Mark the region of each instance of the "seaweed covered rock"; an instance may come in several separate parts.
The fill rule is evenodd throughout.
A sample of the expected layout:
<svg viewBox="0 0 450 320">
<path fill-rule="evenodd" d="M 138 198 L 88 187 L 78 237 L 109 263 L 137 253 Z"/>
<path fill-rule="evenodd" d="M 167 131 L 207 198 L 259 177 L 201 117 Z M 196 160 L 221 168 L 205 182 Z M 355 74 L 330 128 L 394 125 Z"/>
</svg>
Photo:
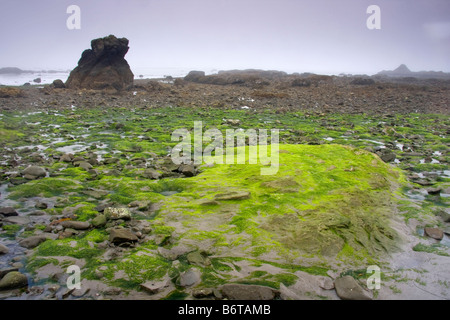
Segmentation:
<svg viewBox="0 0 450 320">
<path fill-rule="evenodd" d="M 112 89 L 121 90 L 129 88 L 133 83 L 134 76 L 127 61 L 123 58 L 129 49 L 128 45 L 129 41 L 125 38 L 117 38 L 113 35 L 103 38 L 95 39 L 91 41 L 91 49 L 88 49 L 83 52 L 77 67 L 71 73 L 66 83 L 66 87 L 72 89 L 78 89 L 82 88 L 91 89 Z"/>
</svg>

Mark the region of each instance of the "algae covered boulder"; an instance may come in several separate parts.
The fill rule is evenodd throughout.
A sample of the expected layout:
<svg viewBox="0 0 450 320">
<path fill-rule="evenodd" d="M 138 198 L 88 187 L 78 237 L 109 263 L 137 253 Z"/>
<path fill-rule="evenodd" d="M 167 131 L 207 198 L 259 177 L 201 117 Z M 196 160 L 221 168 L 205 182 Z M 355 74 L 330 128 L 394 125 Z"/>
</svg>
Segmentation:
<svg viewBox="0 0 450 320">
<path fill-rule="evenodd" d="M 190 193 L 178 194 L 184 201 L 175 198 L 166 200 L 158 217 L 167 224 L 175 227 L 180 242 L 195 242 L 201 233 L 214 242 L 215 250 L 225 255 L 237 255 L 249 257 L 270 257 L 305 254 L 363 261 L 374 258 L 395 248 L 398 237 L 391 225 L 391 219 L 395 210 L 395 201 L 393 193 L 399 186 L 400 172 L 382 161 L 378 156 L 366 151 L 338 145 L 279 145 L 279 171 L 273 175 L 260 175 L 261 164 L 217 164 L 203 169 L 203 173 L 189 179 L 190 184 L 185 191 L 195 190 L 198 200 L 192 201 Z"/>
</svg>

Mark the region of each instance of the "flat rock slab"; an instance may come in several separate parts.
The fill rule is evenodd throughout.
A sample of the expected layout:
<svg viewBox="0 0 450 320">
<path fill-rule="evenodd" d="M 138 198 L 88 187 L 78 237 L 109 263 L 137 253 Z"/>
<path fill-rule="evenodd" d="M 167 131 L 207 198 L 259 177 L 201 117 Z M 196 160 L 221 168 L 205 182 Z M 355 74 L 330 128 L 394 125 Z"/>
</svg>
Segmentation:
<svg viewBox="0 0 450 320">
<path fill-rule="evenodd" d="M 110 242 L 114 243 L 115 244 L 120 244 L 130 242 L 134 242 L 138 241 L 138 238 L 131 230 L 123 228 L 115 228 L 117 229 L 112 229 L 110 232 L 110 239 L 109 237 Z"/>
<path fill-rule="evenodd" d="M 170 283 L 168 279 L 163 279 L 165 280 L 155 281 L 148 281 L 140 285 L 142 289 L 152 295 L 157 293 L 168 287 L 169 287 Z"/>
<path fill-rule="evenodd" d="M 1 208 L 0 209 L 0 214 L 6 217 L 13 216 L 17 216 L 18 214 L 14 208 L 12 207 L 3 207 Z"/>
<path fill-rule="evenodd" d="M 31 222 L 31 220 L 29 217 L 23 216 L 11 216 L 4 219 L 3 220 L 4 223 L 8 223 L 21 225 L 25 225 Z"/>
<path fill-rule="evenodd" d="M 337 294 L 341 299 L 346 300 L 369 300 L 373 299 L 369 296 L 369 293 L 364 290 L 353 277 L 349 276 L 344 276 L 335 280 L 335 287 Z"/>
<path fill-rule="evenodd" d="M 277 291 L 269 287 L 262 286 L 256 285 L 232 284 L 226 284 L 221 287 L 221 292 L 223 296 L 231 300 L 273 300 L 276 296 Z"/>
<path fill-rule="evenodd" d="M 214 199 L 217 200 L 241 200 L 250 198 L 250 192 L 246 191 L 233 191 L 224 193 L 218 194 L 216 194 Z"/>
<path fill-rule="evenodd" d="M 65 228 L 69 228 L 77 230 L 84 230 L 89 229 L 90 225 L 91 226 L 89 222 L 83 221 L 75 221 L 65 220 L 67 221 L 62 221 L 60 224 Z"/>
</svg>

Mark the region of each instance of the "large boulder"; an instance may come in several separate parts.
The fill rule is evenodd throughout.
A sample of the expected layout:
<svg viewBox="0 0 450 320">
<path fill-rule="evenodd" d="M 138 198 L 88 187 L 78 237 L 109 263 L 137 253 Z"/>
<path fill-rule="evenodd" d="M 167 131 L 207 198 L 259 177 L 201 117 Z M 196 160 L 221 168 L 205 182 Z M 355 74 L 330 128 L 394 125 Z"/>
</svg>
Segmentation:
<svg viewBox="0 0 450 320">
<path fill-rule="evenodd" d="M 104 89 L 114 89 L 119 90 L 126 89 L 133 85 L 134 76 L 127 61 L 123 58 L 129 49 L 128 45 L 129 41 L 125 38 L 117 38 L 113 35 L 103 38 L 95 39 L 91 41 L 91 49 L 88 49 L 83 52 L 77 67 L 71 73 L 66 83 L 66 87 L 72 89 L 78 89 L 82 88 L 99 90 Z"/>
</svg>

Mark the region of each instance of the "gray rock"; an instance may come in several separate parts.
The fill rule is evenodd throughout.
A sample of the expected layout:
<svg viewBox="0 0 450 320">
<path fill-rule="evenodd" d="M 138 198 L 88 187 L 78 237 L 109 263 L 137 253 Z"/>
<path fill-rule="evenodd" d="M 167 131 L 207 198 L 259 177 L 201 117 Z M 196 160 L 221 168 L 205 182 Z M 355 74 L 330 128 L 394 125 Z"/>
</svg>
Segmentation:
<svg viewBox="0 0 450 320">
<path fill-rule="evenodd" d="M 103 163 L 106 164 L 112 164 L 120 161 L 119 160 L 118 158 L 110 157 L 112 158 L 107 158 L 103 160 Z"/>
<path fill-rule="evenodd" d="M 214 290 L 210 288 L 203 288 L 201 289 L 196 289 L 192 291 L 192 294 L 194 298 L 200 299 L 204 298 L 211 297 L 214 295 Z"/>
<path fill-rule="evenodd" d="M 158 253 L 166 259 L 173 261 L 175 260 L 182 255 L 183 255 L 192 250 L 187 247 L 183 246 L 175 246 L 170 249 L 167 249 L 163 247 L 158 247 Z"/>
<path fill-rule="evenodd" d="M 106 216 L 103 214 L 99 214 L 91 221 L 92 225 L 97 228 L 103 227 L 107 222 Z"/>
<path fill-rule="evenodd" d="M 444 222 L 450 222 L 450 208 L 446 208 L 445 210 L 439 210 L 438 215 L 442 218 Z"/>
<path fill-rule="evenodd" d="M 20 288 L 27 286 L 28 286 L 28 281 L 27 277 L 23 274 L 17 271 L 13 271 L 8 273 L 0 280 L 0 290 L 6 290 Z"/>
<path fill-rule="evenodd" d="M 136 200 L 132 202 L 127 205 L 131 208 L 138 208 L 138 210 L 143 211 L 144 211 L 148 210 L 151 204 L 152 203 L 148 200 L 142 200 L 144 201 L 138 200 Z"/>
<path fill-rule="evenodd" d="M 3 254 L 7 254 L 9 251 L 9 249 L 4 245 L 0 243 L 0 255 Z"/>
<path fill-rule="evenodd" d="M 371 300 L 369 293 L 364 290 L 353 277 L 349 276 L 344 276 L 335 280 L 335 287 L 337 294 L 341 299 L 346 300 Z"/>
<path fill-rule="evenodd" d="M 190 287 L 199 284 L 201 281 L 201 272 L 196 269 L 192 268 L 180 274 L 179 283 L 180 287 Z"/>
<path fill-rule="evenodd" d="M 25 216 L 11 216 L 4 219 L 3 220 L 4 223 L 16 224 L 21 225 L 25 225 L 31 222 L 30 218 Z"/>
<path fill-rule="evenodd" d="M 211 263 L 207 256 L 204 252 L 196 251 L 192 252 L 190 252 L 186 257 L 189 263 L 189 264 L 204 267 L 211 265 Z"/>
<path fill-rule="evenodd" d="M 434 239 L 438 240 L 442 240 L 443 238 L 444 233 L 441 229 L 437 228 L 433 228 L 428 227 L 424 228 L 424 233 L 428 236 Z"/>
<path fill-rule="evenodd" d="M 1 208 L 0 209 L 0 214 L 6 217 L 13 216 L 17 216 L 18 214 L 14 208 L 12 207 L 3 207 Z"/>
<path fill-rule="evenodd" d="M 386 148 L 387 149 L 381 149 L 381 151 L 377 152 L 377 153 L 383 161 L 387 163 L 390 162 L 394 161 L 396 159 L 396 155 L 390 150 Z"/>
<path fill-rule="evenodd" d="M 19 240 L 19 245 L 25 248 L 30 249 L 31 249 L 36 247 L 47 239 L 45 236 L 39 235 L 37 236 L 31 236 L 20 241 Z"/>
<path fill-rule="evenodd" d="M 126 208 L 118 208 L 108 207 L 104 209 L 104 213 L 107 219 L 110 220 L 119 220 L 117 219 L 130 220 L 131 218 L 131 212 Z"/>
<path fill-rule="evenodd" d="M 0 270 L 0 281 L 6 274 L 10 273 L 8 272 L 18 271 L 18 268 L 7 268 L 9 269 L 4 269 Z"/>
<path fill-rule="evenodd" d="M 143 171 L 142 175 L 144 178 L 157 180 L 161 178 L 162 174 L 157 171 L 154 169 L 149 168 L 149 169 L 144 170 L 144 173 Z"/>
<path fill-rule="evenodd" d="M 323 277 L 321 281 L 319 286 L 323 289 L 326 290 L 330 290 L 334 289 L 334 283 L 332 279 L 328 277 Z"/>
<path fill-rule="evenodd" d="M 273 289 L 269 287 L 262 286 L 256 285 L 234 284 L 226 284 L 221 287 L 221 291 L 222 295 L 230 300 L 273 300 L 276 296 L 277 292 Z"/>
<path fill-rule="evenodd" d="M 48 207 L 47 203 L 40 201 L 39 201 L 35 204 L 35 208 L 42 209 L 47 209 Z"/>
<path fill-rule="evenodd" d="M 155 294 L 161 291 L 169 286 L 169 280 L 167 279 L 163 279 L 165 280 L 155 281 L 148 281 L 140 285 L 142 289 L 151 294 Z"/>
<path fill-rule="evenodd" d="M 89 229 L 90 225 L 90 223 L 86 221 L 74 221 L 69 220 L 59 223 L 65 228 L 71 228 L 77 230 L 84 230 Z"/>
<path fill-rule="evenodd" d="M 30 166 L 27 168 L 22 172 L 24 176 L 33 176 L 38 178 L 41 177 L 45 177 L 47 172 L 46 171 L 44 168 L 37 166 Z"/>
<path fill-rule="evenodd" d="M 427 188 L 426 190 L 428 194 L 432 195 L 436 195 L 441 194 L 439 193 L 443 190 L 439 187 L 435 187 L 437 188 Z"/>
<path fill-rule="evenodd" d="M 80 163 L 79 161 L 79 167 L 85 169 L 87 171 L 91 169 L 93 169 L 93 167 L 89 162 L 85 161 L 81 161 Z"/>
<path fill-rule="evenodd" d="M 110 231 L 110 236 L 109 241 L 112 243 L 117 244 L 130 243 L 138 241 L 137 237 L 131 230 L 123 228 L 115 228 Z"/>
<path fill-rule="evenodd" d="M 191 177 L 195 175 L 196 172 L 195 169 L 194 165 L 183 164 L 179 166 L 178 171 L 187 177 Z"/>
<path fill-rule="evenodd" d="M 72 162 L 74 157 L 73 154 L 65 154 L 60 157 L 60 161 L 65 162 Z"/>
</svg>

